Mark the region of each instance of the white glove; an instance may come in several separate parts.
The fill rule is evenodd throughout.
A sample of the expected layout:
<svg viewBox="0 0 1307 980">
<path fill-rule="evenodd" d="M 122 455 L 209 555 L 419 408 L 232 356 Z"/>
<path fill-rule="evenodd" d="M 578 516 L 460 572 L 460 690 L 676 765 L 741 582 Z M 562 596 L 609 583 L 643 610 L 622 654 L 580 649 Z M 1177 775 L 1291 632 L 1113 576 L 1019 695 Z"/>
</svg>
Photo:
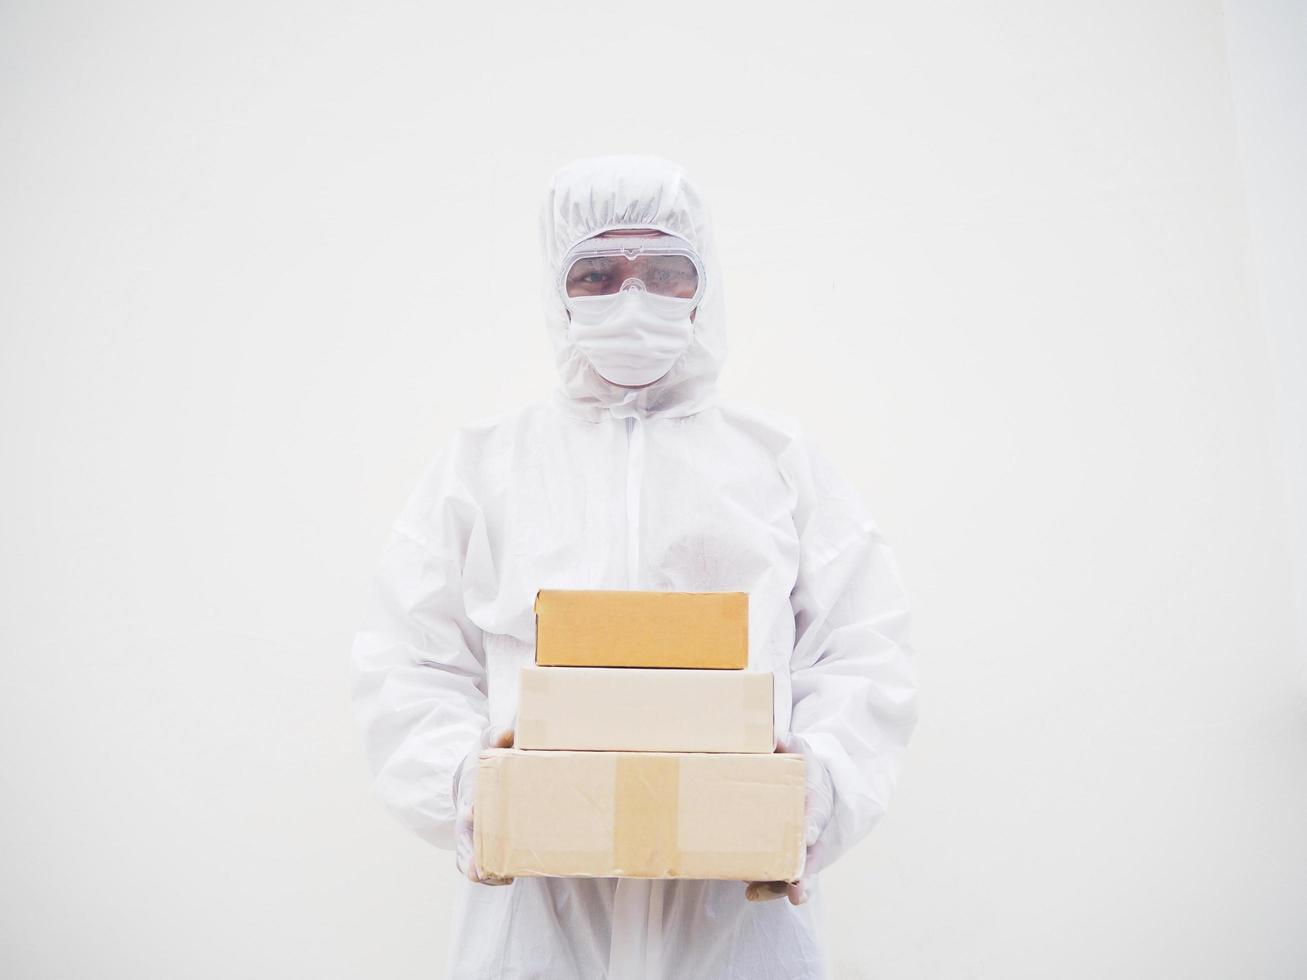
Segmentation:
<svg viewBox="0 0 1307 980">
<path fill-rule="evenodd" d="M 820 837 L 830 819 L 833 809 L 833 791 L 829 776 L 824 766 L 800 736 L 789 733 L 777 739 L 775 752 L 803 754 L 805 767 L 805 861 L 799 878 L 793 882 L 749 882 L 746 887 L 746 899 L 750 901 L 765 901 L 785 896 L 796 906 L 808 899 L 805 884 L 822 866 Z"/>
<path fill-rule="evenodd" d="M 476 865 L 474 845 L 474 805 L 479 756 L 485 748 L 510 748 L 513 743 L 513 729 L 486 729 L 479 742 L 464 759 L 455 774 L 454 785 L 454 796 L 456 811 L 456 867 L 472 881 L 490 885 L 510 884 L 512 879 L 497 878 L 484 876 Z"/>
</svg>

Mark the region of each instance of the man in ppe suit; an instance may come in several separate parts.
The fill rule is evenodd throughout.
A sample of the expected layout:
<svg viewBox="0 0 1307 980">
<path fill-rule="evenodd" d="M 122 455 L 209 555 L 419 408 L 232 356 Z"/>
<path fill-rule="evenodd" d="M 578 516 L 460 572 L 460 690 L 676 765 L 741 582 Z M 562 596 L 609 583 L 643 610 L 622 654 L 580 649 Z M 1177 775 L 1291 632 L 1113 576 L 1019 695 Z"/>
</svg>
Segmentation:
<svg viewBox="0 0 1307 980">
<path fill-rule="evenodd" d="M 462 427 L 430 464 L 391 529 L 375 581 L 373 610 L 354 643 L 355 703 L 379 794 L 405 825 L 438 847 L 457 848 L 466 875 L 453 937 L 450 976 L 458 980 L 633 980 L 805 980 L 826 976 L 818 926 L 816 873 L 864 836 L 885 810 L 916 716 L 907 606 L 891 552 L 850 485 L 789 418 L 719 398 L 716 383 L 726 352 L 721 281 L 706 206 L 679 166 L 649 157 L 601 157 L 572 163 L 553 176 L 542 213 L 546 322 L 560 382 L 552 397 L 516 412 Z M 806 757 L 808 853 L 802 883 L 790 886 L 728 881 L 523 878 L 499 888 L 482 883 L 470 853 L 475 760 L 482 746 L 506 742 L 516 712 L 517 672 L 534 659 L 534 597 L 540 588 L 743 591 L 749 594 L 749 669 L 774 673 L 777 746 Z"/>
</svg>

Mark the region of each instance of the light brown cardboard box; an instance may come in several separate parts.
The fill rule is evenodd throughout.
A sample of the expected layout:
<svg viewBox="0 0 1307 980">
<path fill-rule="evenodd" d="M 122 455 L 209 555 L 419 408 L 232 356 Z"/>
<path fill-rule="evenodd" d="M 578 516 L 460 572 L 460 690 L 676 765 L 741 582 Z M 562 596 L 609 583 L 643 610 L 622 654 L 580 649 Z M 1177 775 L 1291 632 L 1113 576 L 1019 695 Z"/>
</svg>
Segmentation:
<svg viewBox="0 0 1307 980">
<path fill-rule="evenodd" d="M 665 592 L 630 590 L 541 590 L 536 594 L 535 609 L 537 622 L 536 663 L 543 666 L 655 667 L 713 669 L 743 669 L 748 663 L 748 594 L 741 592 Z"/>
<path fill-rule="evenodd" d="M 766 753 L 774 751 L 772 673 L 726 670 L 558 667 L 529 667 L 522 669 L 514 746 L 526 750 L 590 750 L 672 752 Z"/>
<path fill-rule="evenodd" d="M 474 835 L 477 864 L 484 874 L 502 878 L 538 876 L 678 878 L 789 881 L 801 874 L 804 851 L 804 777 L 802 756 L 783 754 L 701 754 L 525 751 L 505 749 L 484 751 L 480 759 L 476 793 Z"/>
</svg>

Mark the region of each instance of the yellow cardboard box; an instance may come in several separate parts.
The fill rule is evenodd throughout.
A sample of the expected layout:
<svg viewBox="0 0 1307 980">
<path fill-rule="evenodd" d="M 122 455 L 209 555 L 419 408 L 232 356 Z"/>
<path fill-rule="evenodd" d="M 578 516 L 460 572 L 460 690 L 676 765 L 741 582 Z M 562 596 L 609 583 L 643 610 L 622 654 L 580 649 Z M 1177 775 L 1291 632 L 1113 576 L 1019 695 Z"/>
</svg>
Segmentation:
<svg viewBox="0 0 1307 980">
<path fill-rule="evenodd" d="M 789 881 L 800 876 L 804 857 L 804 763 L 801 755 L 534 751 L 491 749 L 480 756 L 475 805 L 474 844 L 478 867 L 487 875 L 503 878 L 538 876 L 671 878 Z"/>
<path fill-rule="evenodd" d="M 536 596 L 536 664 L 543 666 L 663 667 L 678 668 L 743 669 L 748 663 L 748 594 L 741 592 L 667 592 L 628 590 L 563 590 L 541 589 Z"/>
</svg>

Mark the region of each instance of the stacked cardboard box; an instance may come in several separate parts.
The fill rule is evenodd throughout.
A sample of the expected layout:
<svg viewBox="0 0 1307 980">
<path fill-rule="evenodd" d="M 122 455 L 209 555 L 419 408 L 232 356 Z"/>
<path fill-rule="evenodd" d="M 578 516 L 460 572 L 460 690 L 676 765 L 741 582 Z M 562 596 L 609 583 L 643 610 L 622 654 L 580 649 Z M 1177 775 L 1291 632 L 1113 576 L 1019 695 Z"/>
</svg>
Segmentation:
<svg viewBox="0 0 1307 980">
<path fill-rule="evenodd" d="M 536 597 L 536 665 L 522 671 L 515 748 L 484 752 L 477 782 L 475 845 L 481 871 L 495 877 L 558 876 L 794 880 L 803 866 L 803 758 L 773 752 L 772 673 L 748 672 L 747 594 L 568 590 L 541 590 Z"/>
</svg>

